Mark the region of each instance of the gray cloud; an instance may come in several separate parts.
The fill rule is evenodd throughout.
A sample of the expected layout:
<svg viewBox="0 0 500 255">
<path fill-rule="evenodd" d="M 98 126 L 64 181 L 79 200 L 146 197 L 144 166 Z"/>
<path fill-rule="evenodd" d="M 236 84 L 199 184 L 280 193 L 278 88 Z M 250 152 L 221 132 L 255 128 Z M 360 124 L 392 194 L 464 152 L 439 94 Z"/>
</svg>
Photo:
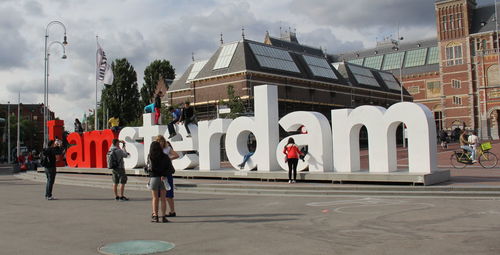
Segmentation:
<svg viewBox="0 0 500 255">
<path fill-rule="evenodd" d="M 29 0 L 24 3 L 24 9 L 27 13 L 29 15 L 40 16 L 44 14 L 42 5 L 38 2 L 37 1 Z"/>
<path fill-rule="evenodd" d="M 8 8 L 0 8 L 0 38 L 3 38 L 0 41 L 0 69 L 10 69 L 16 67 L 20 67 L 25 66 L 25 59 L 27 44 L 25 40 L 21 35 L 19 31 L 22 26 L 25 22 L 20 13 L 14 9 L 6 7 Z"/>
<path fill-rule="evenodd" d="M 399 22 L 402 27 L 427 26 L 433 26 L 435 22 L 434 13 L 434 4 L 435 0 L 382 0 L 373 1 L 361 0 L 351 0 L 347 2 L 343 0 L 332 0 L 328 1 L 316 0 L 305 1 L 297 0 L 293 0 L 290 6 L 290 10 L 294 13 L 307 16 L 313 22 L 317 24 L 342 27 L 350 29 L 363 30 L 381 26 L 390 26 L 395 27 Z"/>
</svg>

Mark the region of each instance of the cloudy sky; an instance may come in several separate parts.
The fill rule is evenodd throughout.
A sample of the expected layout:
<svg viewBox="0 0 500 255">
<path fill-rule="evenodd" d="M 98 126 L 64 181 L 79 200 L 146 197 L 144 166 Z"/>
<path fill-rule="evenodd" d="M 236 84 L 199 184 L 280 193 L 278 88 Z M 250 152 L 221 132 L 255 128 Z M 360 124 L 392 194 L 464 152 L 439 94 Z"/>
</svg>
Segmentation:
<svg viewBox="0 0 500 255">
<path fill-rule="evenodd" d="M 296 31 L 300 43 L 326 48 L 327 52 L 332 53 L 375 46 L 377 39 L 396 34 L 399 22 L 401 35 L 408 41 L 435 37 L 434 0 L 273 0 L 105 0 L 0 0 L 0 89 L 0 103 L 17 102 L 17 93 L 21 92 L 21 103 L 43 103 L 44 43 L 45 28 L 50 21 L 56 20 L 61 21 L 66 25 L 69 44 L 66 49 L 68 59 L 61 60 L 62 51 L 58 44 L 50 47 L 50 84 L 49 107 L 72 129 L 73 118 L 80 117 L 95 105 L 95 64 L 96 34 L 109 59 L 127 58 L 136 69 L 139 85 L 142 86 L 144 68 L 155 59 L 166 59 L 171 61 L 179 76 L 190 62 L 192 51 L 198 60 L 208 58 L 218 48 L 221 32 L 225 42 L 241 40 L 241 27 L 245 28 L 246 38 L 262 42 L 267 30 L 273 36 L 279 36 L 281 26 L 283 31 L 290 27 Z M 49 28 L 49 41 L 58 40 L 62 41 L 63 29 L 56 25 Z M 479 5 L 491 4 L 494 0 L 478 0 Z"/>
</svg>

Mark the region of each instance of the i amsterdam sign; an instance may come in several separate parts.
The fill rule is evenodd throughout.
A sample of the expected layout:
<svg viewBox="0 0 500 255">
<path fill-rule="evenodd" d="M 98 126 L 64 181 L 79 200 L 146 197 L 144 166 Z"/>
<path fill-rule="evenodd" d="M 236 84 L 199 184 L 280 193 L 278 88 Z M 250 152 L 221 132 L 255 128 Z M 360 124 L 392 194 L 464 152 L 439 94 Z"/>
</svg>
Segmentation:
<svg viewBox="0 0 500 255">
<path fill-rule="evenodd" d="M 309 145 L 309 151 L 304 163 L 299 161 L 298 171 L 309 167 L 309 173 L 329 172 L 348 173 L 360 171 L 359 131 L 363 125 L 367 128 L 369 143 L 369 172 L 391 174 L 397 170 L 396 140 L 396 131 L 401 122 L 407 125 L 409 173 L 428 174 L 436 171 L 436 133 L 433 114 L 428 108 L 420 104 L 405 102 L 395 104 L 387 109 L 376 106 L 363 106 L 353 109 L 331 110 L 332 125 L 321 113 L 304 111 L 290 113 L 278 120 L 277 86 L 263 85 L 255 87 L 255 117 L 240 117 L 233 120 L 227 119 L 218 119 L 200 122 L 196 125 L 189 126 L 193 136 L 188 138 L 185 129 L 176 125 L 178 135 L 170 140 L 174 149 L 181 152 L 196 151 L 198 153 L 185 153 L 173 162 L 175 169 L 188 169 L 197 168 L 201 171 L 211 171 L 220 169 L 220 143 L 222 135 L 226 135 L 225 145 L 228 158 L 232 166 L 238 169 L 244 155 L 248 153 L 247 140 L 249 134 L 253 133 L 257 141 L 257 149 L 245 166 L 245 170 L 256 169 L 261 172 L 268 172 L 287 169 L 282 150 L 289 137 L 293 137 L 298 145 Z M 68 143 L 72 145 L 67 151 L 67 162 L 70 167 L 87 168 L 106 168 L 106 153 L 116 135 L 110 130 L 87 132 L 83 134 L 73 133 L 67 137 Z M 121 130 L 118 138 L 125 141 L 130 156 L 125 159 L 125 167 L 130 169 L 144 166 L 152 140 L 159 134 L 168 137 L 167 125 L 153 125 L 152 114 L 143 114 L 143 127 L 126 127 Z M 279 126 L 291 133 L 303 125 L 309 133 L 293 135 L 279 141 Z"/>
</svg>

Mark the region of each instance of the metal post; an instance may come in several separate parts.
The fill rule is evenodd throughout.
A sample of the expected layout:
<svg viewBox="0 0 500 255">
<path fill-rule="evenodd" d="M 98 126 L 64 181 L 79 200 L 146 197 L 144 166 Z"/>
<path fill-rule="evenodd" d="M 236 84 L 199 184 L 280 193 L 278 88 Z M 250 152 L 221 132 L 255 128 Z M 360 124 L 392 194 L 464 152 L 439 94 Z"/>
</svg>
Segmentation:
<svg viewBox="0 0 500 255">
<path fill-rule="evenodd" d="M 7 113 L 8 111 L 7 119 L 7 123 L 8 129 L 7 127 L 8 139 L 8 163 L 11 163 L 11 144 L 10 127 L 10 115 L 11 117 L 10 110 L 10 101 L 8 101 L 8 108 Z"/>
<path fill-rule="evenodd" d="M 17 129 L 17 158 L 19 158 L 20 154 L 20 117 L 21 119 L 20 110 L 20 91 L 18 94 L 18 107 Z M 19 163 L 21 163 L 20 161 Z"/>
<path fill-rule="evenodd" d="M 97 93 L 98 95 L 97 89 L 98 91 L 98 86 L 97 71 L 99 67 L 98 66 L 99 62 L 98 64 L 96 60 L 96 80 L 95 101 L 95 109 L 94 113 L 95 121 L 95 130 L 98 130 L 98 120 L 97 116 L 98 102 L 98 98 Z M 98 51 L 97 44 L 98 46 L 98 36 L 96 36 L 96 55 Z M 97 57 L 96 58 L 97 60 Z"/>
</svg>

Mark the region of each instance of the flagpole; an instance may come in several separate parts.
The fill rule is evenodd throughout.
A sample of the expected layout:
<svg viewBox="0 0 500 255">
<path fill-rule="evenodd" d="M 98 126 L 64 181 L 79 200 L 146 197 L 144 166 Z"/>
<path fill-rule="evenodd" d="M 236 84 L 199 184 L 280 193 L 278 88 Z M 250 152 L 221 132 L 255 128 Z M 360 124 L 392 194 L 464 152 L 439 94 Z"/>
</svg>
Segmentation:
<svg viewBox="0 0 500 255">
<path fill-rule="evenodd" d="M 95 130 L 98 130 L 97 110 L 98 104 L 97 92 L 98 86 L 98 76 L 97 71 L 99 67 L 97 66 L 98 64 L 96 60 L 96 83 L 95 100 L 95 109 L 94 113 L 95 119 Z M 98 48 L 98 37 L 96 34 L 96 58 L 97 60 Z"/>
</svg>

